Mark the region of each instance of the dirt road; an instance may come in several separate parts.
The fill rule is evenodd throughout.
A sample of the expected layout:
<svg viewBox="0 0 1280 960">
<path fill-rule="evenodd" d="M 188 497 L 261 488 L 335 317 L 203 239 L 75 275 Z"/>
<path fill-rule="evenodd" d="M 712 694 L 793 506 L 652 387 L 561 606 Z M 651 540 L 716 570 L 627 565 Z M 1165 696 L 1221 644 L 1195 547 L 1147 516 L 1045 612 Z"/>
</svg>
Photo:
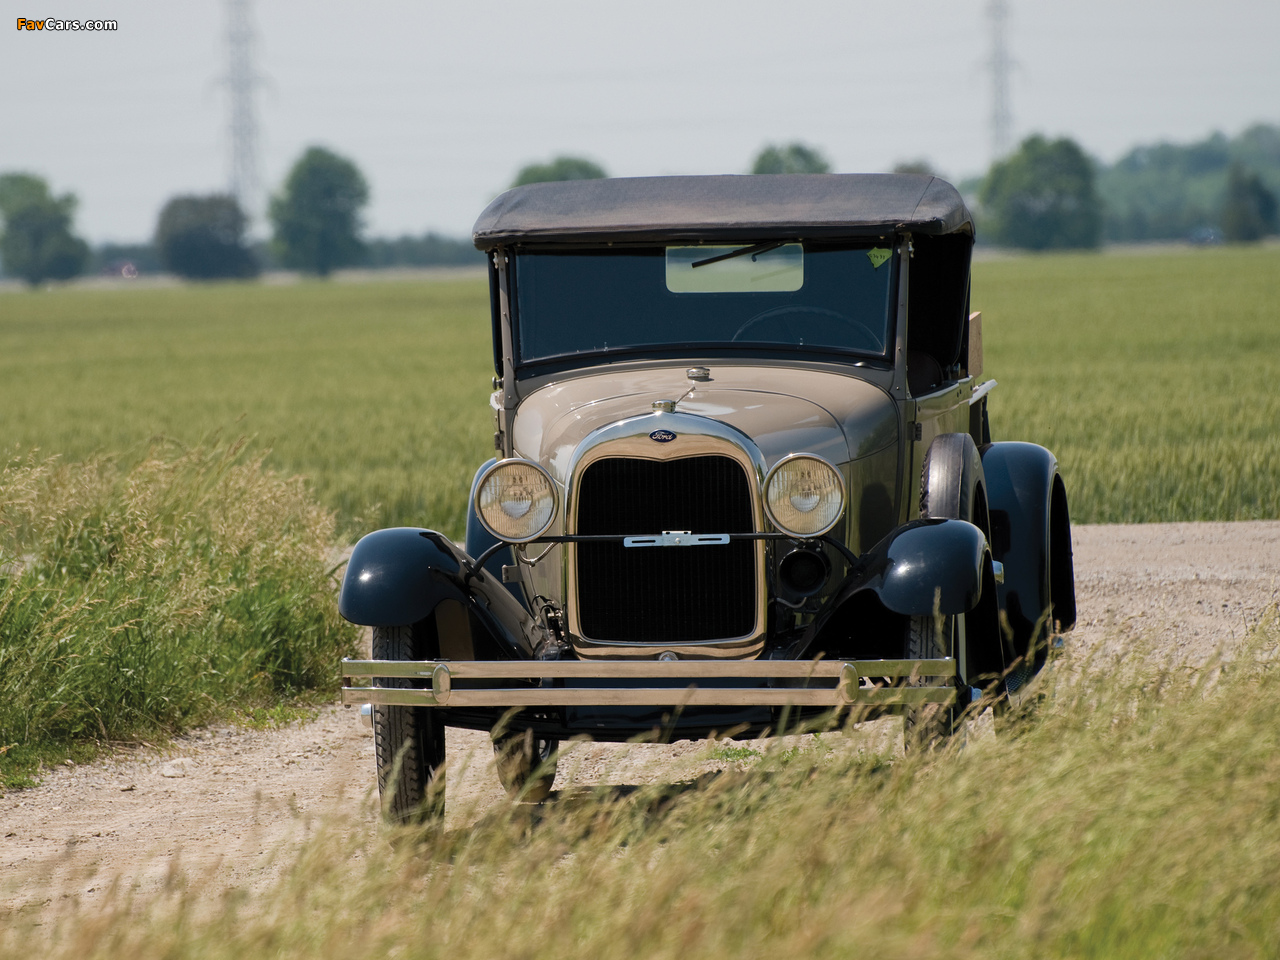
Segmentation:
<svg viewBox="0 0 1280 960">
<path fill-rule="evenodd" d="M 278 867 L 279 857 L 323 815 L 371 823 L 376 819 L 372 739 L 354 711 L 331 706 L 315 722 L 265 733 L 232 728 L 205 729 L 180 740 L 166 751 L 121 756 L 86 767 L 63 767 L 52 772 L 41 786 L 0 797 L 0 903 L 57 906 L 48 893 L 93 900 L 113 875 L 148 885 L 160 883 L 175 865 L 239 886 L 266 882 Z M 1233 642 L 1280 605 L 1280 522 L 1077 527 L 1074 538 L 1080 623 L 1068 639 L 1068 656 L 1121 647 L 1136 637 L 1151 637 L 1190 663 L 1203 662 L 1219 645 Z M 725 764 L 708 758 L 705 743 L 682 743 L 665 746 L 579 745 L 563 764 L 556 785 L 682 780 Z M 501 796 L 485 735 L 449 731 L 449 821 L 456 827 Z M 892 738 L 894 721 L 884 721 L 866 736 Z"/>
</svg>

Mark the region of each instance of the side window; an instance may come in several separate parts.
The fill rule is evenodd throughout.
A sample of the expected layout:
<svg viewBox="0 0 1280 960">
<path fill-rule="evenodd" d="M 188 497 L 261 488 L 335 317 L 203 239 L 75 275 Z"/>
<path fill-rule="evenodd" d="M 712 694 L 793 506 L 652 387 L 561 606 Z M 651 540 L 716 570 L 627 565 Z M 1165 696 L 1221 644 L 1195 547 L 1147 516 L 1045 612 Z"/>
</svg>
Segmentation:
<svg viewBox="0 0 1280 960">
<path fill-rule="evenodd" d="M 914 239 L 914 254 L 911 262 L 908 307 L 907 352 L 908 388 L 914 396 L 928 393 L 957 376 L 967 314 L 969 273 L 972 239 L 961 234 L 940 237 L 918 236 Z"/>
</svg>

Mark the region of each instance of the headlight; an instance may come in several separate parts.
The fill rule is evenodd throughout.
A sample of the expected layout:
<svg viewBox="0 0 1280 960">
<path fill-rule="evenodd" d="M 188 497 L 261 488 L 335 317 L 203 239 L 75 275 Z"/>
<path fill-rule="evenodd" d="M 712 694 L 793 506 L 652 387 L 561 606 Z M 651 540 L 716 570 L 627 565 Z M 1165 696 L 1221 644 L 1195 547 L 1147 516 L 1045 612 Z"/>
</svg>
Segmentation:
<svg viewBox="0 0 1280 960">
<path fill-rule="evenodd" d="M 483 476 L 477 486 L 475 504 L 478 517 L 487 530 L 500 540 L 511 542 L 526 542 L 537 538 L 549 528 L 555 515 L 556 499 L 554 484 L 549 475 L 537 464 L 525 460 L 511 459 L 495 463 Z"/>
<path fill-rule="evenodd" d="M 771 521 L 783 532 L 796 537 L 817 537 L 831 529 L 843 513 L 845 495 L 843 479 L 835 468 L 820 458 L 805 454 L 794 454 L 777 463 L 765 480 L 765 508 Z"/>
</svg>

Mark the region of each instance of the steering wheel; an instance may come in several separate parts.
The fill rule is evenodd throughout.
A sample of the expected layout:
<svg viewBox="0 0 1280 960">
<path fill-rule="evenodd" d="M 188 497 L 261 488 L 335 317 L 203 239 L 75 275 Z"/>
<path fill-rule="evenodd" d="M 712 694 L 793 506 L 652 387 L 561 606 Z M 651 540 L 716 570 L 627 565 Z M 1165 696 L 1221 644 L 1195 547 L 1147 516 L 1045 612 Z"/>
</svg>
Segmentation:
<svg viewBox="0 0 1280 960">
<path fill-rule="evenodd" d="M 802 322 L 806 315 L 829 323 L 833 322 L 849 329 L 859 335 L 859 341 L 854 341 L 855 345 L 865 344 L 869 347 L 882 348 L 881 338 L 865 324 L 830 309 L 810 306 L 787 305 L 772 308 L 752 316 L 741 325 L 731 338 L 734 342 L 750 338 L 747 334 L 754 328 L 772 323 L 785 334 L 785 342 L 799 344 L 804 338 L 796 333 L 792 321 Z"/>
</svg>

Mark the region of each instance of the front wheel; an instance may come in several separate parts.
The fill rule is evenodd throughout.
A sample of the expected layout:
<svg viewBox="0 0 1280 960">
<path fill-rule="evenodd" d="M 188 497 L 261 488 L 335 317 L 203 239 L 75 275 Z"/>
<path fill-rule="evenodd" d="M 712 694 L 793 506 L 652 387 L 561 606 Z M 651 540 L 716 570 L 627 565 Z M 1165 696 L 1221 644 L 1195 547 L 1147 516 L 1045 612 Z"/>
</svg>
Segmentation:
<svg viewBox="0 0 1280 960">
<path fill-rule="evenodd" d="M 556 772 L 556 752 L 560 744 L 554 739 L 537 737 L 531 729 L 506 733 L 496 736 L 493 743 L 498 776 L 505 790 L 511 797 L 535 804 L 545 800 L 550 793 Z"/>
<path fill-rule="evenodd" d="M 951 705 L 925 704 L 907 710 L 904 721 L 905 743 L 908 748 L 932 749 L 941 746 L 957 732 L 969 700 L 968 671 L 1000 673 L 998 618 L 993 581 L 983 583 L 984 601 L 969 614 L 913 616 L 909 620 L 904 652 L 907 659 L 955 658 L 963 671 Z M 927 450 L 922 467 L 919 514 L 923 517 L 962 520 L 977 525 L 990 540 L 989 513 L 981 455 L 969 434 L 952 433 L 936 436 Z"/>
<path fill-rule="evenodd" d="M 960 728 L 967 700 L 962 701 L 960 693 L 968 688 L 960 687 L 957 691 L 957 697 L 950 704 L 928 703 L 909 708 L 904 715 L 904 745 L 906 749 L 936 749 L 944 746 Z M 938 659 L 959 655 L 965 644 L 965 616 L 931 616 L 911 616 L 908 625 L 905 654 L 908 659 Z"/>
<path fill-rule="evenodd" d="M 443 816 L 445 799 L 444 780 L 445 743 L 444 728 L 432 707 L 376 706 L 372 709 L 378 786 L 385 818 L 393 822 L 423 822 Z M 433 619 L 410 626 L 373 627 L 372 654 L 374 659 L 399 660 L 425 659 Z M 418 682 L 403 678 L 382 678 L 377 685 L 388 687 L 414 687 Z"/>
</svg>

